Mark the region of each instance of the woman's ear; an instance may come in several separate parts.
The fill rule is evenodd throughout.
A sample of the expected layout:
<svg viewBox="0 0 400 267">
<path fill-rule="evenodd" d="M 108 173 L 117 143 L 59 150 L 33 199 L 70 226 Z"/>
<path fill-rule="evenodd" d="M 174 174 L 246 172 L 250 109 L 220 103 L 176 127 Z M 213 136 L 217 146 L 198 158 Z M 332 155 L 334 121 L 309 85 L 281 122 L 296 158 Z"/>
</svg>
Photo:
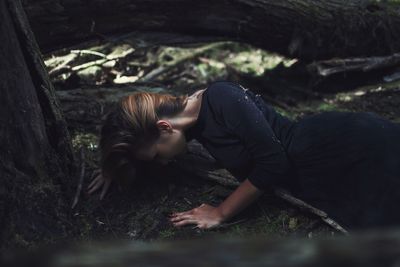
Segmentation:
<svg viewBox="0 0 400 267">
<path fill-rule="evenodd" d="M 173 131 L 172 126 L 169 121 L 165 120 L 159 120 L 156 122 L 157 128 L 158 128 L 160 132 L 164 130 L 164 131 L 171 132 Z"/>
</svg>

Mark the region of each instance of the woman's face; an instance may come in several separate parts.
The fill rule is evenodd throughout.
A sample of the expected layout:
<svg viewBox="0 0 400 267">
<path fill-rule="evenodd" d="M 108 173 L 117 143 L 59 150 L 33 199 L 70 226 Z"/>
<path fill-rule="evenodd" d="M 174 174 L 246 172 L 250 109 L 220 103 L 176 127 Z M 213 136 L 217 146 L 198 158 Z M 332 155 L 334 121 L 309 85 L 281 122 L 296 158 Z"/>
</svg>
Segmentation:
<svg viewBox="0 0 400 267">
<path fill-rule="evenodd" d="M 184 133 L 180 130 L 175 129 L 171 128 L 161 129 L 159 138 L 154 142 L 145 145 L 140 149 L 136 153 L 136 157 L 141 160 L 153 160 L 164 165 L 168 164 L 175 156 L 185 153 L 187 150 L 187 144 Z"/>
</svg>

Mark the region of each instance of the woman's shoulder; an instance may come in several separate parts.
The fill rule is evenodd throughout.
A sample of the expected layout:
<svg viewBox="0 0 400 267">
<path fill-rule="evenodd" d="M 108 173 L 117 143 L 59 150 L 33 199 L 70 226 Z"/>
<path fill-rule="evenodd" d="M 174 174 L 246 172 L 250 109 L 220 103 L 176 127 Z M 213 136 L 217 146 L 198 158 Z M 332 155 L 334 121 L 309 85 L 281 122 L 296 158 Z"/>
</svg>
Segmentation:
<svg viewBox="0 0 400 267">
<path fill-rule="evenodd" d="M 236 82 L 228 80 L 219 80 L 211 82 L 207 87 L 207 90 L 212 91 L 218 91 L 216 92 L 221 93 L 224 91 L 233 91 L 237 90 L 239 91 L 243 91 L 247 90 L 247 89 L 243 87 L 243 86 Z"/>
<path fill-rule="evenodd" d="M 210 83 L 206 89 L 206 93 L 208 98 L 211 102 L 216 104 L 221 103 L 229 103 L 234 99 L 236 98 L 245 96 L 245 93 L 247 89 L 245 88 L 241 85 L 239 83 L 227 80 L 220 80 Z"/>
</svg>

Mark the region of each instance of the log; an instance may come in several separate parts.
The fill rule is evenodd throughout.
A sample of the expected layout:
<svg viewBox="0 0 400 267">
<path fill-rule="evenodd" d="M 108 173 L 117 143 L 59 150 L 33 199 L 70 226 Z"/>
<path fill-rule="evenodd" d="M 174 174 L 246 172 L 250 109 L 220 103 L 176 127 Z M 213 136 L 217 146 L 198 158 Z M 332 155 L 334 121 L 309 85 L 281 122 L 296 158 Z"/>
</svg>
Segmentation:
<svg viewBox="0 0 400 267">
<path fill-rule="evenodd" d="M 339 59 L 334 59 L 322 61 L 314 62 L 308 65 L 307 68 L 310 72 L 316 76 L 326 77 L 331 75 L 340 73 L 357 72 L 367 72 L 379 69 L 391 68 L 400 66 L 400 53 L 396 53 L 390 56 L 378 57 L 355 58 Z"/>
<path fill-rule="evenodd" d="M 0 39 L 2 43 L 0 47 L 0 152 L 0 226 L 0 241 L 1 247 L 19 246 L 29 246 L 38 241 L 45 243 L 67 236 L 68 228 L 68 216 L 65 209 L 68 205 L 67 201 L 70 190 L 69 184 L 75 175 L 74 158 L 70 137 L 51 84 L 44 68 L 39 49 L 34 38 L 19 0 L 1 0 L 0 5 Z"/>
<path fill-rule="evenodd" d="M 398 1 L 352 0 L 298 0 L 286 1 L 264 0 L 212 0 L 200 1 L 182 0 L 178 1 L 154 0 L 150 1 L 140 0 L 131 1 L 123 0 L 99 0 L 87 1 L 65 0 L 26 0 L 24 6 L 42 50 L 46 52 L 84 41 L 108 38 L 114 34 L 130 33 L 137 38 L 142 38 L 144 42 L 154 43 L 171 42 L 171 38 L 175 44 L 193 43 L 197 41 L 230 40 L 245 43 L 290 57 L 306 60 L 327 59 L 334 57 L 346 58 L 351 57 L 378 56 L 389 55 L 395 52 L 400 52 L 400 14 Z"/>
<path fill-rule="evenodd" d="M 5 267 L 28 266 L 59 267 L 57 266 L 69 267 L 84 266 L 88 267 L 139 266 L 145 267 L 156 266 L 185 266 L 189 265 L 194 267 L 209 266 L 273 266 L 290 267 L 299 266 L 318 267 L 322 266 L 337 267 L 349 266 L 356 267 L 391 266 L 397 266 L 400 258 L 400 229 L 390 229 L 388 230 L 362 231 L 349 236 L 339 236 L 320 238 L 272 238 L 263 236 L 235 238 L 229 238 L 218 236 L 185 240 L 174 240 L 146 242 L 135 240 L 131 240 L 124 242 L 94 242 L 69 244 L 55 247 L 39 249 L 29 253 L 25 251 L 7 251 L 6 257 L 0 258 L 0 264 Z"/>
</svg>

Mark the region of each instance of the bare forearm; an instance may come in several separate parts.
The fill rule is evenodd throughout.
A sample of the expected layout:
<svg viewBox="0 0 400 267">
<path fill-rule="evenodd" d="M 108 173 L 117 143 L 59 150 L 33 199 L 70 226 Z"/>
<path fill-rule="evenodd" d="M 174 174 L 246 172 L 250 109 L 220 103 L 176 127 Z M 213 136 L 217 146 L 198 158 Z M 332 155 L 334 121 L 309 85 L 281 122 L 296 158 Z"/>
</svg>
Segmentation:
<svg viewBox="0 0 400 267">
<path fill-rule="evenodd" d="M 236 188 L 234 192 L 225 199 L 218 207 L 219 212 L 221 213 L 222 219 L 224 221 L 229 219 L 238 213 L 246 207 L 261 195 L 262 195 L 263 191 L 254 186 L 247 178 L 241 184 L 241 185 Z"/>
</svg>

